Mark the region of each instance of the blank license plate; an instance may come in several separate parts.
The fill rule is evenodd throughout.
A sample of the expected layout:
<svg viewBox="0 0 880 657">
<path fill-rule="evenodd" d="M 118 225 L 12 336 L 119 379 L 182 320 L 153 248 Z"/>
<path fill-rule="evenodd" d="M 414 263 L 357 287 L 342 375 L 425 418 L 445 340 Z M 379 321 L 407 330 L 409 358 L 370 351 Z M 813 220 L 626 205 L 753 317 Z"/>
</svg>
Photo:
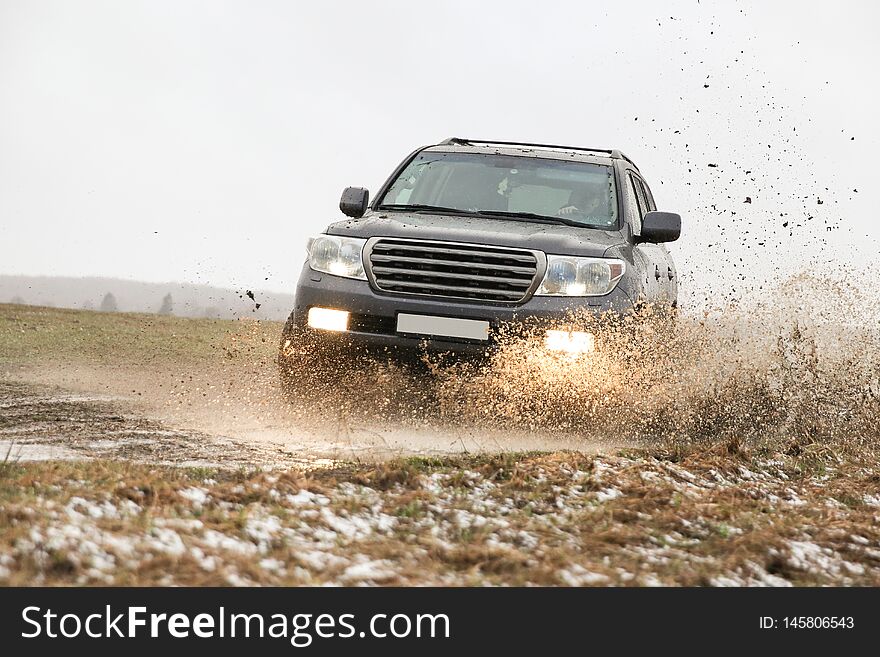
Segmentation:
<svg viewBox="0 0 880 657">
<path fill-rule="evenodd" d="M 489 321 L 420 315 L 416 315 L 400 313 L 397 318 L 397 332 L 446 337 L 463 338 L 477 340 L 488 340 Z"/>
</svg>

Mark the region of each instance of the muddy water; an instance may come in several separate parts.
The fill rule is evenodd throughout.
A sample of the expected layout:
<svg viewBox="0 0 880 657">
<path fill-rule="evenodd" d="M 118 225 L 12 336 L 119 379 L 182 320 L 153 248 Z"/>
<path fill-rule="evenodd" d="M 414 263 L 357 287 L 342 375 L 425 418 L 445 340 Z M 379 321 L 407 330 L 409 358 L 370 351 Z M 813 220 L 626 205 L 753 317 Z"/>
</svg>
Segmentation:
<svg viewBox="0 0 880 657">
<path fill-rule="evenodd" d="M 377 396 L 398 397 L 419 388 L 420 399 L 425 396 L 425 377 L 410 377 L 383 364 L 373 364 L 368 376 L 382 381 L 361 399 L 354 397 L 344 403 L 330 389 L 322 400 L 292 401 L 281 394 L 275 363 L 267 362 L 256 368 L 229 363 L 210 372 L 188 374 L 150 369 L 85 367 L 38 367 L 17 373 L 23 387 L 7 393 L 11 404 L 26 410 L 18 419 L 18 445 L 46 420 L 44 410 L 30 401 L 36 396 L 48 404 L 70 404 L 66 391 L 100 393 L 100 397 L 82 397 L 79 410 L 91 427 L 87 441 L 79 443 L 80 454 L 121 457 L 195 464 L 320 466 L 350 460 L 368 461 L 411 455 L 469 454 L 487 452 L 567 449 L 593 452 L 623 446 L 619 443 L 584 436 L 574 431 L 532 431 L 511 426 L 493 427 L 483 422 L 447 422 L 435 408 L 372 406 L 369 400 Z M 57 438 L 42 444 L 67 444 L 70 427 L 58 422 L 56 412 L 49 421 Z M 124 432 L 128 445 L 121 442 L 116 427 L 107 425 L 106 415 L 118 415 L 134 423 Z M 154 442 L 153 450 L 131 450 L 132 431 L 140 431 L 137 443 Z M 192 455 L 178 449 L 180 441 L 194 445 Z M 81 410 L 90 401 L 92 410 Z"/>
</svg>

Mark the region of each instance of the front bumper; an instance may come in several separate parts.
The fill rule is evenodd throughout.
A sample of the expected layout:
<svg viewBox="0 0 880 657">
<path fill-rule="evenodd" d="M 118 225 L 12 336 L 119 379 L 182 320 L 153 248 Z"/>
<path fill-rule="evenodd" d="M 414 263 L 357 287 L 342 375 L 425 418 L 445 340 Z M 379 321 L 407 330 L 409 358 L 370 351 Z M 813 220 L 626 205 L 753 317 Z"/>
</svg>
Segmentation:
<svg viewBox="0 0 880 657">
<path fill-rule="evenodd" d="M 316 338 L 324 338 L 335 343 L 371 351 L 388 353 L 428 351 L 475 355 L 484 354 L 497 346 L 499 334 L 508 335 L 535 328 L 573 328 L 579 314 L 586 312 L 595 315 L 606 313 L 620 314 L 632 311 L 632 302 L 620 286 L 604 297 L 567 298 L 535 296 L 518 305 L 506 305 L 438 298 L 381 293 L 373 289 L 367 281 L 345 278 L 313 271 L 306 264 L 298 282 L 295 305 L 285 332 L 304 331 Z M 489 321 L 490 337 L 488 341 L 403 335 L 396 331 L 398 313 L 430 315 Z M 307 326 L 308 309 L 315 306 L 349 311 L 351 315 L 348 332 L 340 333 L 312 329 Z"/>
</svg>

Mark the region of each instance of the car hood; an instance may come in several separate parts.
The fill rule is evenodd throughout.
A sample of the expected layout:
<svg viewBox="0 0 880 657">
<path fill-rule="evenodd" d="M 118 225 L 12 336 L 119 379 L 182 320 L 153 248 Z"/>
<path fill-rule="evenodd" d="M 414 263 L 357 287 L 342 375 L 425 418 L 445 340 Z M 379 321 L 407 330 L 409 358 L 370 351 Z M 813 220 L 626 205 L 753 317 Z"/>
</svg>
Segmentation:
<svg viewBox="0 0 880 657">
<path fill-rule="evenodd" d="M 384 212 L 371 212 L 361 218 L 341 221 L 330 225 L 327 230 L 327 234 L 365 238 L 386 237 L 422 239 L 535 249 L 551 254 L 601 257 L 610 247 L 626 243 L 622 232 L 515 220 L 420 213 Z"/>
</svg>

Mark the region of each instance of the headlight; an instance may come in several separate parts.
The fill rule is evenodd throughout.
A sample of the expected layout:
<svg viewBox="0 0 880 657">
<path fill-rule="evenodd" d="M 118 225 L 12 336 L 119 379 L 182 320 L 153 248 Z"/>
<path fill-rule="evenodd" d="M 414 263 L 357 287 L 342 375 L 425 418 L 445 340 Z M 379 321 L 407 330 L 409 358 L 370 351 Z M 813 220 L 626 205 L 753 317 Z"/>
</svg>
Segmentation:
<svg viewBox="0 0 880 657">
<path fill-rule="evenodd" d="M 366 240 L 364 239 L 326 235 L 322 234 L 310 240 L 308 245 L 309 259 L 309 265 L 313 270 L 348 278 L 367 280 L 363 265 L 362 253 Z"/>
<path fill-rule="evenodd" d="M 547 268 L 543 281 L 535 294 L 545 296 L 601 296 L 610 293 L 615 287 L 625 271 L 625 262 L 617 259 L 547 255 Z"/>
<path fill-rule="evenodd" d="M 307 321 L 309 327 L 319 329 L 330 331 L 344 332 L 348 330 L 350 313 L 346 311 L 334 309 L 318 307 L 311 307 L 308 312 Z"/>
</svg>

